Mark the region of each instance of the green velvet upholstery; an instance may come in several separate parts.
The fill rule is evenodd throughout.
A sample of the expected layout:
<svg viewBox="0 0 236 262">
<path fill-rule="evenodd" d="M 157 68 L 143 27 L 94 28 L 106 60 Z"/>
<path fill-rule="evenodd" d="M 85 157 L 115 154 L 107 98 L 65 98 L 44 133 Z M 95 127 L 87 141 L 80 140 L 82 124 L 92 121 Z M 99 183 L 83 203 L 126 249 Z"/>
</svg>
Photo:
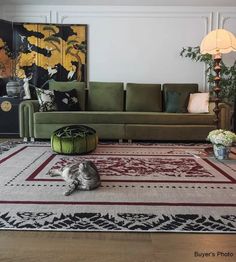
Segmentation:
<svg viewBox="0 0 236 262">
<path fill-rule="evenodd" d="M 91 85 L 93 89 L 93 103 L 89 106 L 95 106 L 94 109 L 98 106 L 99 110 L 94 111 L 89 111 L 87 106 L 85 111 L 71 112 L 39 112 L 39 105 L 38 101 L 32 100 L 23 101 L 20 105 L 19 115 L 20 119 L 20 136 L 26 138 L 37 138 L 50 139 L 52 133 L 56 130 L 64 126 L 73 125 L 85 125 L 96 130 L 99 139 L 116 139 L 161 140 L 204 140 L 210 130 L 217 128 L 214 121 L 215 117 L 212 104 L 213 103 L 209 103 L 210 113 L 199 114 L 179 113 L 172 113 L 152 111 L 125 111 L 123 107 L 124 95 L 123 84 L 117 83 L 105 83 L 93 82 Z M 219 128 L 226 129 L 230 129 L 230 120 L 232 108 L 228 105 L 224 103 L 220 103 L 220 117 Z M 190 84 L 168 84 L 164 86 L 164 92 L 169 91 L 176 91 L 185 89 L 189 90 L 193 93 L 197 91 L 197 85 Z M 145 102 L 142 106 L 148 105 L 147 98 L 144 94 L 152 91 L 156 92 L 158 88 L 148 86 L 144 88 L 142 83 L 140 89 Z M 127 86 L 134 89 L 128 94 L 133 94 L 135 99 L 137 98 L 137 91 L 140 85 L 130 84 Z M 156 109 L 157 104 L 159 104 L 157 95 L 149 109 Z M 96 103 L 96 91 L 100 101 Z M 103 110 L 107 107 L 113 110 Z M 116 87 L 108 89 L 114 84 Z M 107 106 L 102 104 L 107 102 Z M 100 92 L 102 89 L 104 93 Z M 122 89 L 122 96 L 120 93 Z"/>
<path fill-rule="evenodd" d="M 19 125 L 20 137 L 29 138 L 29 137 L 34 138 L 34 113 L 39 111 L 39 107 L 40 108 L 38 100 L 27 100 L 22 102 L 21 101 L 19 108 Z"/>
<path fill-rule="evenodd" d="M 165 111 L 169 113 L 186 113 L 189 99 L 189 92 L 168 91 L 164 94 L 166 94 L 166 98 Z"/>
<path fill-rule="evenodd" d="M 126 111 L 143 112 L 161 112 L 162 110 L 162 102 L 161 85 L 159 84 L 143 84 L 127 83 L 126 90 Z"/>
<path fill-rule="evenodd" d="M 123 111 L 124 107 L 124 90 L 123 83 L 101 82 L 90 82 L 89 84 L 88 99 L 88 108 L 86 108 L 90 111 Z"/>
<path fill-rule="evenodd" d="M 186 103 L 186 97 L 188 97 L 190 93 L 194 93 L 198 92 L 198 84 L 185 83 L 181 84 L 173 84 L 169 83 L 171 84 L 165 84 L 163 85 L 164 107 L 164 111 L 171 112 L 186 112 L 186 110 L 183 110 L 183 105 L 185 100 L 185 105 L 188 101 Z M 178 102 L 176 102 L 175 107 L 172 105 L 173 99 L 174 101 L 173 95 L 170 102 L 168 102 L 168 97 L 170 100 L 170 96 L 167 95 L 171 93 L 172 92 L 174 92 L 178 94 Z M 181 110 L 174 111 L 177 109 L 175 108 L 180 109 L 181 107 Z M 184 107 L 187 108 L 187 105 Z M 179 107 L 177 106 L 178 104 L 179 106 Z M 181 95 L 182 92 L 182 97 Z"/>
<path fill-rule="evenodd" d="M 85 123 L 86 125 L 87 126 L 92 128 L 96 130 L 97 136 L 102 139 L 107 139 L 111 140 L 124 138 L 125 136 L 125 125 L 123 124 L 102 124 L 104 123 L 96 124 L 89 124 Z M 65 124 L 53 124 L 43 123 L 41 124 L 34 124 L 34 138 L 46 139 L 50 139 L 52 133 L 56 130 L 60 128 L 65 126 Z M 68 123 L 66 124 L 70 124 L 72 123 Z"/>
<path fill-rule="evenodd" d="M 98 142 L 98 138 L 95 130 L 89 127 L 81 125 L 72 125 L 70 126 L 66 126 L 56 130 L 52 133 L 51 138 L 51 147 L 54 152 L 61 154 L 83 154 L 92 151 L 97 148 L 96 147 Z"/>
<path fill-rule="evenodd" d="M 121 112 L 87 111 L 82 111 L 78 112 L 63 112 L 63 114 L 60 112 L 38 112 L 34 114 L 34 124 L 63 124 L 65 125 L 69 123 L 72 124 L 101 124 L 99 123 L 108 124 L 147 124 L 155 124 L 153 125 L 162 124 L 179 124 L 188 125 L 196 124 L 203 125 L 214 124 L 214 117 L 215 117 L 213 113 L 204 114 L 204 118 L 202 114 L 177 113 L 155 112 Z"/>
<path fill-rule="evenodd" d="M 215 125 L 140 125 L 136 125 L 128 124 L 125 129 L 126 139 L 139 140 L 157 140 L 164 141 L 162 140 L 173 141 L 204 141 L 208 133 L 216 128 Z"/>
<path fill-rule="evenodd" d="M 63 92 L 64 91 L 69 91 L 73 89 L 76 89 L 78 97 L 81 110 L 85 110 L 85 84 L 84 82 L 72 81 L 63 82 L 59 81 L 52 80 L 50 81 L 49 82 L 49 90 L 55 90 Z"/>
</svg>

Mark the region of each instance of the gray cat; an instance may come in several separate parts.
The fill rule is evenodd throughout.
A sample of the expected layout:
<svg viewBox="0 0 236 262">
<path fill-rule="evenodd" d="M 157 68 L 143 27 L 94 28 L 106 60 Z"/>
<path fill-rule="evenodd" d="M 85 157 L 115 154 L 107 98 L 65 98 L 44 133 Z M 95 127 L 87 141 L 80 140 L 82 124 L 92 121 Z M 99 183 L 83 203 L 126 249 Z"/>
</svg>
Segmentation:
<svg viewBox="0 0 236 262">
<path fill-rule="evenodd" d="M 53 177 L 56 176 L 60 176 L 67 182 L 68 186 L 68 188 L 64 195 L 67 196 L 73 193 L 76 189 L 81 190 L 91 190 L 96 188 L 100 186 L 101 185 L 100 176 L 98 172 L 97 168 L 93 162 L 91 161 L 85 161 L 81 163 L 72 164 L 68 166 L 63 167 L 57 170 L 49 171 L 49 175 Z"/>
</svg>

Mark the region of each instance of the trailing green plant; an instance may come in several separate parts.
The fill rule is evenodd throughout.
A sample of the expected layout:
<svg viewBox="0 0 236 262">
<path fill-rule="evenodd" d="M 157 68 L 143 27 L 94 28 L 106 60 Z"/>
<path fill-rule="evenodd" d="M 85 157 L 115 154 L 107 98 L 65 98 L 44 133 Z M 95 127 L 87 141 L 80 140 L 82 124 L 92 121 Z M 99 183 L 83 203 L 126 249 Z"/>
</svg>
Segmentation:
<svg viewBox="0 0 236 262">
<path fill-rule="evenodd" d="M 222 60 L 221 61 L 221 78 L 220 85 L 221 89 L 220 96 L 221 99 L 229 102 L 233 102 L 236 96 L 236 60 L 232 66 L 226 66 Z M 200 48 L 201 47 L 197 46 L 195 47 L 188 47 L 182 48 L 182 51 L 180 52 L 180 56 L 185 57 L 197 62 L 202 62 L 206 64 L 206 71 L 205 71 L 208 83 L 209 83 L 210 90 L 211 92 L 214 85 L 214 75 L 215 77 L 214 68 L 214 61 L 211 54 L 201 54 L 200 52 Z"/>
</svg>

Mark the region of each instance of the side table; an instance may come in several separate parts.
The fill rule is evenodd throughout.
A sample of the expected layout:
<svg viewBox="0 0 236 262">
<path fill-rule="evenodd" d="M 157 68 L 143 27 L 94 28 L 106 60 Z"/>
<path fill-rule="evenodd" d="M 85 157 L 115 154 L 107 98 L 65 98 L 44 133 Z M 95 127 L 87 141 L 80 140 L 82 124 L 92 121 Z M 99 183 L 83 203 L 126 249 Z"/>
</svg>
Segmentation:
<svg viewBox="0 0 236 262">
<path fill-rule="evenodd" d="M 18 97 L 11 97 L 4 96 L 0 97 L 0 135 L 13 135 L 18 136 L 19 134 L 19 105 L 22 100 Z"/>
</svg>

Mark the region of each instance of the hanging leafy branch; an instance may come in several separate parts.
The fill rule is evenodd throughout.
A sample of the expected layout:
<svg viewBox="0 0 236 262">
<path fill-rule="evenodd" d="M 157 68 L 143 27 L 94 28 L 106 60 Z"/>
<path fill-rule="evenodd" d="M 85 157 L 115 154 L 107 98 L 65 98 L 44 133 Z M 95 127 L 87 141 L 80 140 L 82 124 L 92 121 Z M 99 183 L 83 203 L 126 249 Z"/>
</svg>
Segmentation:
<svg viewBox="0 0 236 262">
<path fill-rule="evenodd" d="M 51 35 L 51 36 L 48 37 L 44 39 L 44 41 L 49 43 L 53 46 L 54 46 L 55 49 L 53 50 L 58 50 L 56 51 L 60 52 L 60 48 L 56 45 L 59 44 L 60 46 L 60 39 L 56 37 Z"/>
<path fill-rule="evenodd" d="M 44 41 L 49 43 L 55 48 L 52 50 L 58 50 L 56 51 L 60 52 L 60 48 L 59 49 L 58 45 L 60 46 L 60 44 L 61 42 L 59 37 L 55 36 L 56 32 L 55 28 L 53 26 L 47 25 L 43 27 L 44 32 L 45 31 L 48 31 L 49 32 L 49 36 L 44 39 Z"/>
<path fill-rule="evenodd" d="M 54 34 L 56 34 L 56 30 L 51 26 L 49 25 L 48 27 L 47 25 L 43 27 L 43 30 L 48 31 L 50 31 Z"/>
<path fill-rule="evenodd" d="M 233 102 L 235 98 L 236 94 L 236 60 L 232 66 L 226 66 L 222 60 L 221 62 L 221 79 L 220 83 L 221 89 L 220 95 L 221 99 L 225 100 L 229 102 Z M 182 51 L 180 52 L 180 56 L 183 57 L 189 58 L 194 61 L 197 62 L 204 62 L 206 65 L 206 71 L 205 71 L 208 83 L 209 83 L 210 89 L 211 91 L 214 85 L 214 75 L 215 77 L 214 68 L 214 61 L 211 54 L 201 54 L 200 52 L 200 48 L 199 46 L 195 47 L 188 47 L 182 48 Z"/>
</svg>

